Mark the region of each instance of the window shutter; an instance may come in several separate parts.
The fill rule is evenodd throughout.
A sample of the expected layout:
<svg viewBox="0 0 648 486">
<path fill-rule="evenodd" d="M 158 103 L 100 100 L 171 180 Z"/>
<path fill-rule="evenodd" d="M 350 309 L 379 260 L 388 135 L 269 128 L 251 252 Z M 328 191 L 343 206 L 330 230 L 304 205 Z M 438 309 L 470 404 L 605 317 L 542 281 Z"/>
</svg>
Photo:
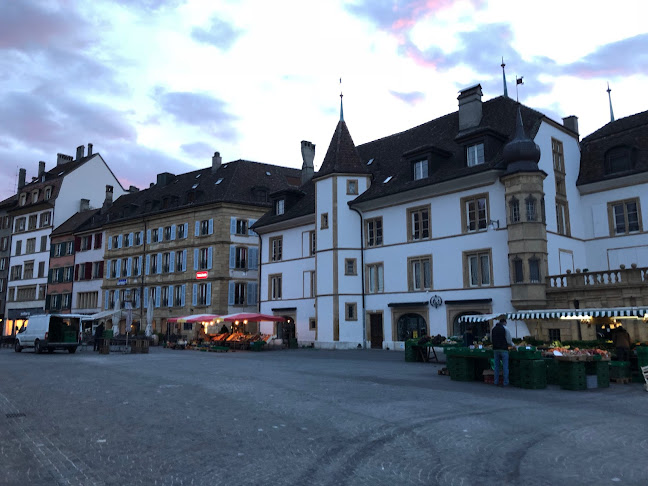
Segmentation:
<svg viewBox="0 0 648 486">
<path fill-rule="evenodd" d="M 151 242 L 151 231 L 149 228 L 147 231 L 147 241 L 146 239 L 147 244 L 150 244 Z"/>
<path fill-rule="evenodd" d="M 118 248 L 122 248 L 123 244 L 123 235 L 120 234 L 118 237 Z"/>
<path fill-rule="evenodd" d="M 198 260 L 199 256 L 199 251 L 198 249 L 194 249 L 194 270 L 198 270 L 199 262 Z"/>
<path fill-rule="evenodd" d="M 86 280 L 90 280 L 92 277 L 92 263 L 90 262 L 86 262 L 84 272 L 85 270 L 85 275 L 84 275 Z"/>
<path fill-rule="evenodd" d="M 76 263 L 75 268 L 74 280 L 77 281 L 79 280 L 79 264 L 77 264 Z"/>
<path fill-rule="evenodd" d="M 235 234 L 236 232 L 236 218 L 232 217 L 231 216 L 230 223 L 230 234 Z"/>
<path fill-rule="evenodd" d="M 115 262 L 115 274 L 117 278 L 120 278 L 121 264 L 121 259 L 117 259 Z"/>
<path fill-rule="evenodd" d="M 110 260 L 106 260 L 106 274 L 109 278 L 110 274 L 110 267 L 111 263 Z"/>
<path fill-rule="evenodd" d="M 107 310 L 109 309 L 109 292 L 107 289 L 105 292 L 104 308 Z"/>
<path fill-rule="evenodd" d="M 155 303 L 155 307 L 159 308 L 160 307 L 161 299 L 161 287 L 157 285 L 156 290 Z"/>
<path fill-rule="evenodd" d="M 250 305 L 256 305 L 257 303 L 257 294 L 258 284 L 255 282 L 251 282 L 247 284 L 247 304 Z"/>
<path fill-rule="evenodd" d="M 229 265 L 230 270 L 231 269 L 235 268 L 235 260 L 236 248 L 234 245 L 230 245 Z"/>
<path fill-rule="evenodd" d="M 163 236 L 163 227 L 159 227 L 158 230 L 158 242 L 163 241 L 164 237 Z"/>
<path fill-rule="evenodd" d="M 57 282 L 62 283 L 64 280 L 64 272 L 62 268 L 59 268 L 57 272 Z"/>
<path fill-rule="evenodd" d="M 184 283 L 181 287 L 181 306 L 184 307 L 185 305 L 185 294 L 186 286 Z"/>
<path fill-rule="evenodd" d="M 51 268 L 48 272 L 48 283 L 52 283 L 53 271 Z"/>
<path fill-rule="evenodd" d="M 213 218 L 211 218 L 209 219 L 208 228 L 208 233 L 209 235 L 213 234 Z"/>
<path fill-rule="evenodd" d="M 81 238 L 79 237 L 75 237 L 74 240 L 74 247 L 76 252 L 80 251 L 81 245 Z"/>
<path fill-rule="evenodd" d="M 192 305 L 196 306 L 197 304 L 197 292 L 198 286 L 197 284 L 193 284 L 192 301 Z"/>
<path fill-rule="evenodd" d="M 173 307 L 174 303 L 174 295 L 173 290 L 174 292 L 174 286 L 172 285 L 171 284 L 168 288 L 168 303 L 167 301 L 168 307 Z"/>
<path fill-rule="evenodd" d="M 145 287 L 144 290 L 144 308 L 146 308 L 148 307 L 149 289 L 150 288 Z"/>
<path fill-rule="evenodd" d="M 251 229 L 251 226 L 258 220 L 254 219 L 250 219 L 248 223 L 248 235 L 253 236 L 258 236 L 256 232 Z"/>
<path fill-rule="evenodd" d="M 208 250 L 208 256 L 207 269 L 210 270 L 211 270 L 212 266 L 213 252 L 213 247 L 209 247 Z"/>
<path fill-rule="evenodd" d="M 112 238 L 109 237 L 107 238 L 108 242 L 108 249 L 111 250 L 112 248 Z"/>
<path fill-rule="evenodd" d="M 206 301 L 206 305 L 209 306 L 211 305 L 211 289 L 212 285 L 211 282 L 209 283 L 207 283 L 207 290 Z"/>
<path fill-rule="evenodd" d="M 257 270 L 258 268 L 258 248 L 256 247 L 249 247 L 248 252 L 248 268 L 251 270 Z"/>
<path fill-rule="evenodd" d="M 129 240 L 130 246 L 134 246 L 134 232 L 130 232 L 132 233 L 129 233 Z"/>
<path fill-rule="evenodd" d="M 99 263 L 98 261 L 99 267 L 99 278 L 103 278 L 104 274 L 104 261 L 100 261 Z"/>
<path fill-rule="evenodd" d="M 150 254 L 147 254 L 146 256 L 145 269 L 145 274 L 148 275 L 149 275 L 150 271 Z"/>
<path fill-rule="evenodd" d="M 200 227 L 200 223 L 201 222 L 197 221 L 195 223 L 195 236 L 199 236 Z"/>
<path fill-rule="evenodd" d="M 133 290 L 134 294 L 134 302 L 135 308 L 139 308 L 140 306 L 140 289 L 135 289 Z"/>
<path fill-rule="evenodd" d="M 127 277 L 131 277 L 132 273 L 132 257 L 128 257 L 127 262 Z"/>
<path fill-rule="evenodd" d="M 184 223 L 184 238 L 187 238 L 188 234 L 188 223 Z"/>
<path fill-rule="evenodd" d="M 175 251 L 171 251 L 169 255 L 169 272 L 172 273 L 176 270 L 174 270 L 175 262 Z"/>
<path fill-rule="evenodd" d="M 51 295 L 47 295 L 45 301 L 45 308 L 46 310 L 50 310 L 51 302 Z"/>
<path fill-rule="evenodd" d="M 140 245 L 143 244 L 144 238 L 144 232 L 143 230 L 139 232 L 140 234 Z"/>
<path fill-rule="evenodd" d="M 103 235 L 102 233 L 98 233 L 94 235 L 95 239 L 95 243 L 94 248 L 97 249 L 101 248 L 102 246 L 102 239 Z"/>
<path fill-rule="evenodd" d="M 162 253 L 158 253 L 157 256 L 157 272 L 158 274 L 162 273 Z"/>
<path fill-rule="evenodd" d="M 187 267 L 187 250 L 183 250 L 182 265 L 183 263 L 182 270 L 183 272 L 186 271 Z"/>
<path fill-rule="evenodd" d="M 171 226 L 171 240 L 175 240 L 176 236 L 176 226 L 175 224 Z"/>
<path fill-rule="evenodd" d="M 231 281 L 229 283 L 228 301 L 228 305 L 233 306 L 235 301 L 235 282 Z"/>
</svg>

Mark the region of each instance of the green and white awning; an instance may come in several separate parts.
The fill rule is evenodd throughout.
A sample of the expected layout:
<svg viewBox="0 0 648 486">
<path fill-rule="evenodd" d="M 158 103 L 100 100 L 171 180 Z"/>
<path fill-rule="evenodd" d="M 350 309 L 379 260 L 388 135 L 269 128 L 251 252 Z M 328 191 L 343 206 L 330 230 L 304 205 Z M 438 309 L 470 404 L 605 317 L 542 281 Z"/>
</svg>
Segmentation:
<svg viewBox="0 0 648 486">
<path fill-rule="evenodd" d="M 492 320 L 500 317 L 504 317 L 508 320 L 551 319 L 586 319 L 600 317 L 605 317 L 648 318 L 648 306 L 641 306 L 637 307 L 590 308 L 582 309 L 553 309 L 527 310 L 516 312 L 487 314 L 467 315 L 462 316 L 460 320 L 464 322 L 483 322 Z"/>
</svg>

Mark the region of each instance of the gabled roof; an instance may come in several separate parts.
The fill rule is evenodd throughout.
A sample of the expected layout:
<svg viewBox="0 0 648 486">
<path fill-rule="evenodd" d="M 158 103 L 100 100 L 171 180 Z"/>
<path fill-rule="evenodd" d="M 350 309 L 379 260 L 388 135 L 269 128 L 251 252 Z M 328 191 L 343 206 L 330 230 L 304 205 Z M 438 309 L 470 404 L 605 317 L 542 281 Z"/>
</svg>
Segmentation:
<svg viewBox="0 0 648 486">
<path fill-rule="evenodd" d="M 97 209 L 93 209 L 76 213 L 67 220 L 57 227 L 52 231 L 51 236 L 54 237 L 67 234 L 71 234 L 81 227 L 89 220 L 98 212 L 101 210 Z"/>
<path fill-rule="evenodd" d="M 634 115 L 610 122 L 586 137 L 581 142 L 581 168 L 577 182 L 580 185 L 627 176 L 648 171 L 648 110 Z M 607 151 L 616 147 L 627 147 L 631 152 L 633 167 L 629 170 L 612 174 L 605 174 L 605 159 Z"/>
<path fill-rule="evenodd" d="M 320 169 L 316 174 L 316 178 L 335 173 L 342 173 L 361 174 L 368 173 L 369 171 L 359 155 L 348 129 L 344 120 L 340 120 L 334 133 Z"/>
</svg>

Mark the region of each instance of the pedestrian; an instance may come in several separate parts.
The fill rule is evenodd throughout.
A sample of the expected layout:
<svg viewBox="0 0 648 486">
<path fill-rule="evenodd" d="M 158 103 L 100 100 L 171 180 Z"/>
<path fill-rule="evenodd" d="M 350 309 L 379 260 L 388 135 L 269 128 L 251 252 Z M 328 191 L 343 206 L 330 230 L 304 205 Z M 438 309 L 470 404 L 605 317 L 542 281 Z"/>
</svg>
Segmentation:
<svg viewBox="0 0 648 486">
<path fill-rule="evenodd" d="M 475 338 L 474 330 L 474 326 L 468 326 L 465 331 L 464 334 L 464 347 L 468 347 L 472 345 L 473 345 Z"/>
<path fill-rule="evenodd" d="M 97 326 L 95 330 L 94 341 L 94 351 L 100 350 L 101 346 L 103 343 L 103 338 L 104 324 L 102 323 Z"/>
<path fill-rule="evenodd" d="M 629 361 L 630 357 L 630 349 L 631 339 L 629 334 L 623 326 L 619 326 L 615 331 L 613 335 L 613 343 L 616 348 L 616 352 L 618 361 Z"/>
<path fill-rule="evenodd" d="M 508 349 L 513 346 L 512 339 L 510 333 L 506 327 L 506 318 L 501 318 L 495 327 L 492 329 L 491 336 L 494 353 L 494 385 L 499 386 L 500 359 L 502 363 L 503 373 L 503 386 L 509 386 L 509 356 Z"/>
</svg>

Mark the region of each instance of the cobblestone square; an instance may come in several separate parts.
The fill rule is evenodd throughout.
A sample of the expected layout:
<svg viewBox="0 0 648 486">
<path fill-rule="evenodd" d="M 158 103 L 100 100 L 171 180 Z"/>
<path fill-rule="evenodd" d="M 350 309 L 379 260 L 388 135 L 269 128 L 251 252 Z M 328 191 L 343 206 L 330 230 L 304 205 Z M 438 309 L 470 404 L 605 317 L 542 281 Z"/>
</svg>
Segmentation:
<svg viewBox="0 0 648 486">
<path fill-rule="evenodd" d="M 253 352 L 206 353 L 153 348 L 149 354 L 101 355 L 86 351 L 37 355 L 29 351 L 0 350 L 0 465 L 0 485 L 430 485 L 648 485 L 648 395 L 638 383 L 572 393 L 552 386 L 544 390 L 500 388 L 479 383 L 454 382 L 437 374 L 440 364 L 405 363 L 403 353 L 388 351 L 329 351 L 309 349 Z"/>
</svg>

